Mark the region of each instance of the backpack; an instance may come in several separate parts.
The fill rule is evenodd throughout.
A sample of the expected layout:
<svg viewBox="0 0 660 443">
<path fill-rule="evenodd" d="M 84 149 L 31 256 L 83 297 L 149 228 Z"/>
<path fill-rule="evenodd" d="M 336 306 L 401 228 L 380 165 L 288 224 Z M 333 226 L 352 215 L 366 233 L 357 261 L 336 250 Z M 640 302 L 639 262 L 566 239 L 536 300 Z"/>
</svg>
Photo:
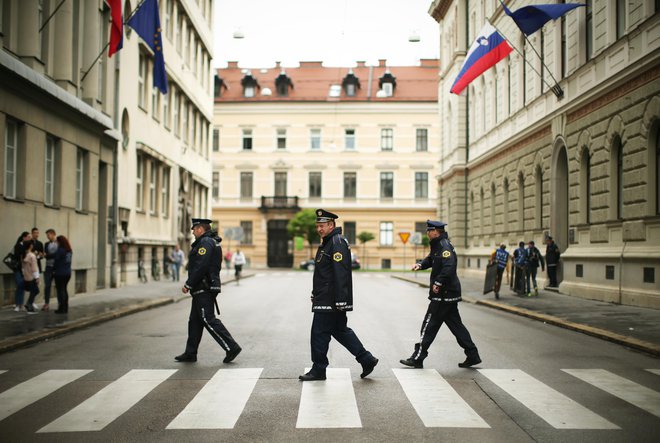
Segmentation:
<svg viewBox="0 0 660 443">
<path fill-rule="evenodd" d="M 526 266 L 527 262 L 527 251 L 524 249 L 520 249 L 520 248 L 516 250 L 517 253 L 515 258 L 515 262 L 517 266 Z"/>
<path fill-rule="evenodd" d="M 9 268 L 13 271 L 18 271 L 21 269 L 21 265 L 19 261 L 16 257 L 13 252 L 9 252 L 3 259 L 3 263 Z"/>
</svg>

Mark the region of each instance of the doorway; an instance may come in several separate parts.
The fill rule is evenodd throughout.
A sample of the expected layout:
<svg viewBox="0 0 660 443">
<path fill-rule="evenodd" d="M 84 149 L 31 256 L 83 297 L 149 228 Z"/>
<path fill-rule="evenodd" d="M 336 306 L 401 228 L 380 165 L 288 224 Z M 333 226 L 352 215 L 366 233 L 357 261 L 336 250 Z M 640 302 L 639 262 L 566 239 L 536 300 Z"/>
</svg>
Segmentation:
<svg viewBox="0 0 660 443">
<path fill-rule="evenodd" d="M 560 252 L 564 252 L 568 247 L 569 233 L 569 196 L 568 192 L 569 188 L 568 160 L 566 146 L 563 139 L 557 139 L 553 155 L 551 178 L 550 234 L 559 247 Z M 558 271 L 558 282 L 561 282 L 562 278 L 561 265 Z"/>
<path fill-rule="evenodd" d="M 293 260 L 292 241 L 287 230 L 288 220 L 269 220 L 267 227 L 268 231 L 267 234 L 268 238 L 267 261 L 268 267 L 284 267 L 291 268 L 293 265 Z"/>
</svg>

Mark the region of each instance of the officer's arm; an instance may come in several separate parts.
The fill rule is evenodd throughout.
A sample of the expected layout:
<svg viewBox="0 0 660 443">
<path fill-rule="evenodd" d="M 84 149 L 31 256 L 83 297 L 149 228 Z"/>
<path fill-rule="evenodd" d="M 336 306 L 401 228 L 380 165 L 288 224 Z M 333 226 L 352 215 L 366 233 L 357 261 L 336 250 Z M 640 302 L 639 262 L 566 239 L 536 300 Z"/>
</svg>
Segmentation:
<svg viewBox="0 0 660 443">
<path fill-rule="evenodd" d="M 537 251 L 537 254 L 539 258 L 542 269 L 546 268 L 545 267 L 545 261 L 542 254 L 541 255 L 540 251 Z"/>
<path fill-rule="evenodd" d="M 457 261 L 454 253 L 453 255 L 449 249 L 443 248 L 434 263 L 433 270 L 435 275 L 434 282 L 440 286 L 445 284 L 449 281 L 451 276 L 456 272 Z M 437 275 L 436 271 L 437 268 Z"/>
<path fill-rule="evenodd" d="M 419 264 L 420 265 L 420 269 L 422 270 L 430 268 L 433 264 L 433 260 L 431 255 L 429 252 L 429 255 L 422 260 Z"/>
<path fill-rule="evenodd" d="M 353 307 L 349 305 L 349 297 L 351 274 L 351 256 L 350 251 L 342 239 L 334 243 L 330 257 L 332 261 L 335 293 L 335 307 L 339 310 L 343 310 Z"/>
<path fill-rule="evenodd" d="M 189 276 L 185 284 L 185 285 L 189 290 L 199 284 L 206 275 L 208 275 L 209 266 L 213 255 L 213 249 L 214 245 L 213 240 L 209 238 L 205 238 L 200 243 L 200 245 L 196 252 L 195 256 L 191 257 L 189 265 Z"/>
</svg>

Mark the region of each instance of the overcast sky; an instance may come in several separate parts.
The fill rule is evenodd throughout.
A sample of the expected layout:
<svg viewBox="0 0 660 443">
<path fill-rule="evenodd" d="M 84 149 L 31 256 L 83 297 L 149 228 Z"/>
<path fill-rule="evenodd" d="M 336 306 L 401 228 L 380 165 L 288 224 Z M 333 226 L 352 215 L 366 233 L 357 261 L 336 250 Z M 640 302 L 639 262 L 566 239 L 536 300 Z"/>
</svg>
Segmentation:
<svg viewBox="0 0 660 443">
<path fill-rule="evenodd" d="M 389 65 L 415 65 L 420 58 L 438 58 L 439 49 L 438 26 L 427 12 L 433 0 L 215 0 L 214 5 L 215 11 L 214 34 L 214 67 L 226 67 L 228 61 L 238 61 L 241 67 L 262 68 L 274 66 L 276 61 L 281 61 L 284 66 L 296 66 L 299 61 L 323 61 L 325 66 L 352 66 L 359 59 L 376 65 L 379 58 L 386 58 Z M 420 36 L 421 42 L 409 43 L 409 37 L 414 31 Z M 240 39 L 232 38 L 236 31 L 241 31 L 246 38 Z"/>
</svg>

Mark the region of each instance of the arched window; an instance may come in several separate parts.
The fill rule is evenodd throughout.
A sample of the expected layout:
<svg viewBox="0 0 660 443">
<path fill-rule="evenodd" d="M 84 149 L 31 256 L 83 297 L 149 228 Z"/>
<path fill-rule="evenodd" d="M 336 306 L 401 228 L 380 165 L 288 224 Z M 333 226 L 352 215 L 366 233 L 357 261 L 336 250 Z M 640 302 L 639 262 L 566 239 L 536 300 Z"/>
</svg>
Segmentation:
<svg viewBox="0 0 660 443">
<path fill-rule="evenodd" d="M 590 172 L 590 157 L 589 150 L 585 145 L 582 149 L 580 160 L 580 197 L 579 201 L 580 207 L 580 219 L 582 223 L 590 223 L 590 199 L 591 195 L 590 186 L 591 179 Z"/>
<path fill-rule="evenodd" d="M 470 193 L 469 208 L 469 210 L 467 215 L 469 231 L 469 235 L 472 236 L 476 231 L 474 224 L 474 219 L 477 217 L 474 217 L 475 212 L 474 199 L 474 193 L 472 190 Z"/>
<path fill-rule="evenodd" d="M 610 168 L 610 188 L 611 192 L 610 209 L 611 218 L 618 220 L 622 219 L 623 213 L 623 148 L 620 136 L 617 133 L 613 138 L 611 147 Z"/>
<path fill-rule="evenodd" d="M 538 230 L 543 227 L 543 179 L 541 166 L 537 166 L 535 174 L 535 224 Z"/>
<path fill-rule="evenodd" d="M 491 232 L 495 232 L 495 223 L 496 205 L 495 207 L 496 201 L 496 192 L 495 183 L 491 184 L 490 207 L 490 214 L 491 218 L 490 223 L 490 228 Z"/>
<path fill-rule="evenodd" d="M 484 206 L 485 202 L 484 197 L 484 191 L 482 187 L 480 190 L 480 211 L 479 216 L 480 222 L 479 220 L 480 232 L 483 236 L 486 232 L 484 220 Z"/>
<path fill-rule="evenodd" d="M 508 179 L 505 178 L 503 184 L 503 225 L 506 229 L 508 224 L 509 218 L 509 204 L 508 206 L 509 198 L 509 186 Z"/>
<path fill-rule="evenodd" d="M 652 122 L 648 137 L 648 170 L 647 174 L 648 192 L 648 207 L 647 214 L 652 215 L 660 214 L 660 179 L 659 175 L 660 171 L 660 118 Z"/>
<path fill-rule="evenodd" d="M 655 155 L 656 160 L 655 165 L 655 189 L 656 197 L 655 201 L 656 205 L 656 214 L 660 214 L 660 126 L 656 120 L 655 127 L 655 136 L 653 141 L 654 145 Z"/>
<path fill-rule="evenodd" d="M 524 199 L 525 199 L 524 184 L 524 176 L 522 172 L 520 172 L 518 178 L 518 227 L 519 231 L 523 232 L 525 227 L 524 224 L 524 220 L 525 216 L 524 212 L 525 208 L 525 204 Z"/>
</svg>

